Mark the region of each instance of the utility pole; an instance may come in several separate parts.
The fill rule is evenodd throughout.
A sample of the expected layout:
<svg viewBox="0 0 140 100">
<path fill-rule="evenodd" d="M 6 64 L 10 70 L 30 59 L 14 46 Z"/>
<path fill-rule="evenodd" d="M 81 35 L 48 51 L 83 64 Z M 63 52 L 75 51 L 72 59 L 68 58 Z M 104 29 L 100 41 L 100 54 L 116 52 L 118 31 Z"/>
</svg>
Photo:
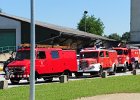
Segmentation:
<svg viewBox="0 0 140 100">
<path fill-rule="evenodd" d="M 30 100 L 35 100 L 35 28 L 34 13 L 34 7 L 35 3 L 34 5 L 34 0 L 31 0 L 30 4 L 31 2 L 31 22 L 30 26 L 31 24 L 30 28 L 31 26 L 30 31 L 31 33 L 30 38 L 31 36 L 30 40 L 31 44 L 31 47 L 30 58 L 31 56 L 30 61 Z"/>
</svg>

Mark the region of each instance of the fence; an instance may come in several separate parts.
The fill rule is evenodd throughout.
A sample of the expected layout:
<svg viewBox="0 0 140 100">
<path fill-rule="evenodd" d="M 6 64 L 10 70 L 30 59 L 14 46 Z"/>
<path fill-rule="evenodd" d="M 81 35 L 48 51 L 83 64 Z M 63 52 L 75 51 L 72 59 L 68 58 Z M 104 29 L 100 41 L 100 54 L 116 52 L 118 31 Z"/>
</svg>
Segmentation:
<svg viewBox="0 0 140 100">
<path fill-rule="evenodd" d="M 3 46 L 5 47 L 0 47 L 0 53 L 6 53 L 10 51 L 16 51 L 16 46 Z"/>
</svg>

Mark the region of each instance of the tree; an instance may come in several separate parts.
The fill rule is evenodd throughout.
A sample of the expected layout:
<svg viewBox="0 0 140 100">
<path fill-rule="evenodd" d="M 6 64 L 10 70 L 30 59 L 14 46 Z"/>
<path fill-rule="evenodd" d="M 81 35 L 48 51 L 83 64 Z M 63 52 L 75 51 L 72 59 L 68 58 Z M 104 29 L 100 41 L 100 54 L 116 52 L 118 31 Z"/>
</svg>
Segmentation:
<svg viewBox="0 0 140 100">
<path fill-rule="evenodd" d="M 98 19 L 93 16 L 94 15 L 88 16 L 86 16 L 85 12 L 82 18 L 78 24 L 77 28 L 82 31 L 85 31 L 85 27 L 86 28 L 86 32 L 98 35 L 103 35 L 104 29 L 104 25 L 102 21 L 101 21 L 99 17 Z"/>
<path fill-rule="evenodd" d="M 131 41 L 130 40 L 130 32 L 127 32 L 123 33 L 121 40 L 122 38 L 122 41 L 127 42 Z"/>
<path fill-rule="evenodd" d="M 114 34 L 110 34 L 108 37 L 108 38 L 113 39 L 119 41 L 121 40 L 121 36 L 120 36 L 116 33 L 112 33 Z"/>
</svg>

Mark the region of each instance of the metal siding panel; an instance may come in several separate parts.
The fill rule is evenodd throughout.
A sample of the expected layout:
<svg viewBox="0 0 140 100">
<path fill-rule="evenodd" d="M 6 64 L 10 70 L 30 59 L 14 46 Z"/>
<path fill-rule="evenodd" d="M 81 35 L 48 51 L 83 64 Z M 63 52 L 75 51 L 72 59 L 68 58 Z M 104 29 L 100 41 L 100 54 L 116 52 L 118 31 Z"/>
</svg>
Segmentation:
<svg viewBox="0 0 140 100">
<path fill-rule="evenodd" d="M 0 47 L 7 46 L 16 46 L 16 30 L 14 29 L 1 29 L 0 32 Z"/>
</svg>

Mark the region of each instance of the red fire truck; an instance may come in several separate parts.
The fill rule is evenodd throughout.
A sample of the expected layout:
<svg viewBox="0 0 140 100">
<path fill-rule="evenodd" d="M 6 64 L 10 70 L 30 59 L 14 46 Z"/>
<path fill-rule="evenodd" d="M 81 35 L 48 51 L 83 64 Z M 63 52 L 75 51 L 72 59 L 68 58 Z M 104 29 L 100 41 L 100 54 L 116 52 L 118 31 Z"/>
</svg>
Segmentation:
<svg viewBox="0 0 140 100">
<path fill-rule="evenodd" d="M 118 62 L 117 57 L 117 52 L 114 50 L 100 49 L 90 48 L 86 48 L 80 51 L 80 60 L 79 64 L 80 62 L 79 66 L 77 74 L 76 72 L 75 75 L 77 77 L 79 77 L 83 75 L 83 73 L 90 73 L 92 75 L 96 74 L 101 75 L 104 69 L 105 71 L 106 69 L 109 74 L 115 74 L 116 72 L 116 66 Z"/>
<path fill-rule="evenodd" d="M 121 69 L 122 71 L 122 68 L 125 73 L 127 70 L 128 68 L 130 72 L 131 71 L 135 68 L 139 68 L 140 58 L 140 50 L 137 48 L 130 48 L 116 47 L 117 48 L 112 48 L 117 51 L 118 57 L 118 62 L 119 62 L 117 66 L 117 69 Z"/>
<path fill-rule="evenodd" d="M 77 70 L 77 65 L 76 54 L 75 50 L 63 50 L 59 48 L 48 48 L 36 47 L 35 50 L 35 57 L 36 55 L 35 62 L 35 79 L 40 78 L 44 78 L 42 79 L 52 81 L 53 77 L 58 77 L 63 74 L 69 75 L 73 75 L 72 74 L 73 71 L 75 73 Z M 25 79 L 29 80 L 30 72 L 30 48 L 28 47 L 23 47 L 17 50 L 16 56 L 14 61 L 8 64 L 9 74 L 10 74 L 9 77 L 11 81 L 12 84 L 18 84 L 20 80 Z"/>
</svg>

